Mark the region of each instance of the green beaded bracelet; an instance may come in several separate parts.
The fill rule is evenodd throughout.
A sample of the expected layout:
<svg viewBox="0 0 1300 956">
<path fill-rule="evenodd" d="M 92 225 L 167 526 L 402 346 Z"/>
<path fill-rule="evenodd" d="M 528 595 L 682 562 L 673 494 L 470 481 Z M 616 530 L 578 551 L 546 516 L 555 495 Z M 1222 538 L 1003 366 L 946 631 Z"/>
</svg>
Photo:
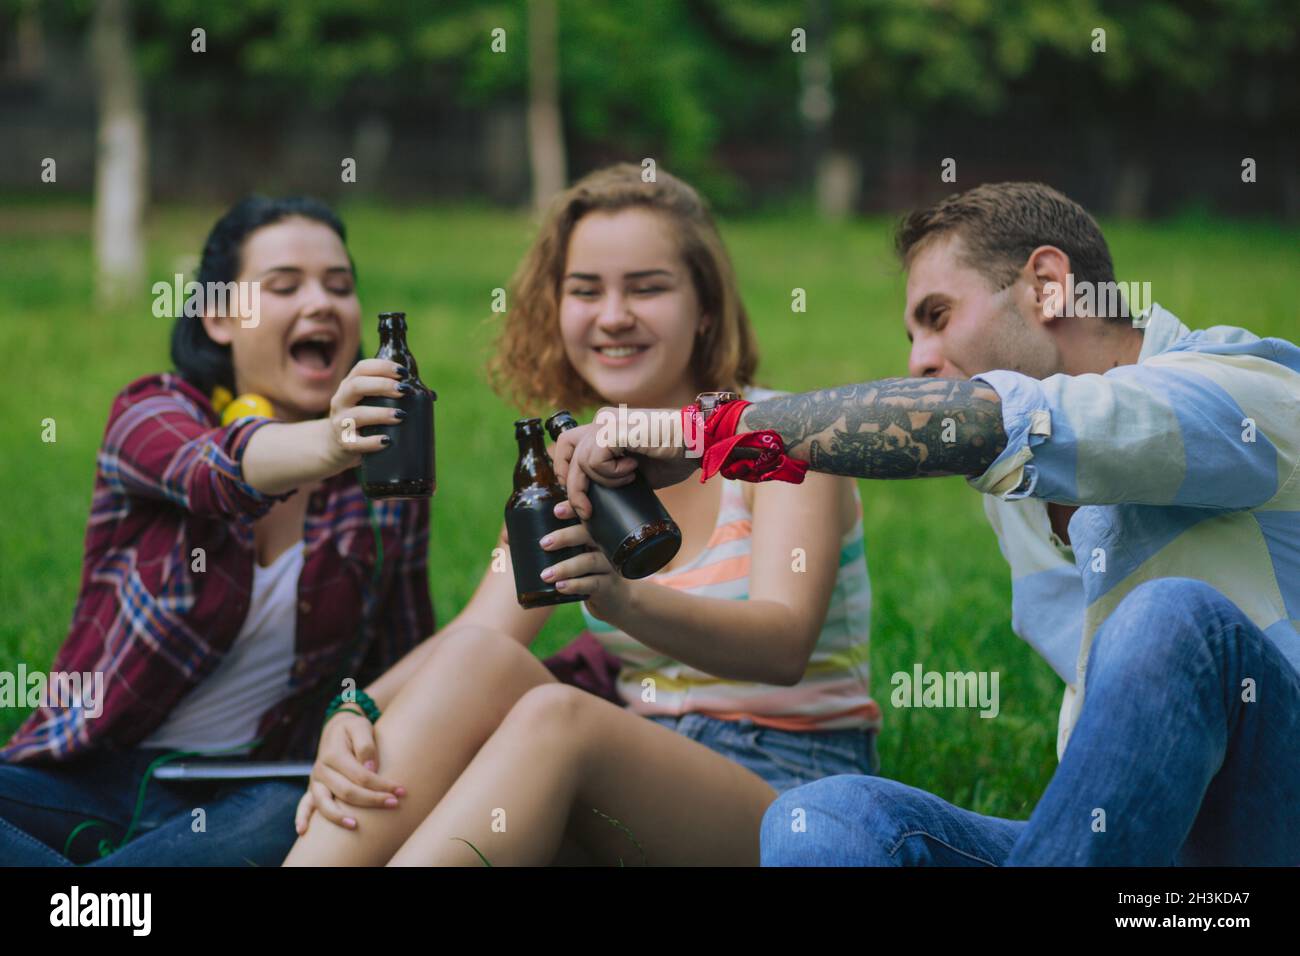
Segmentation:
<svg viewBox="0 0 1300 956">
<path fill-rule="evenodd" d="M 368 718 L 366 714 L 361 710 L 350 704 L 346 704 L 328 711 L 324 720 L 325 723 L 334 716 L 340 713 L 348 713 Z"/>
<path fill-rule="evenodd" d="M 360 689 L 336 695 L 327 708 L 325 720 L 329 719 L 342 708 L 346 706 L 359 706 L 364 715 L 373 723 L 377 722 L 381 714 L 379 708 L 370 696 Z M 349 695 L 352 699 L 345 698 L 345 693 Z"/>
</svg>

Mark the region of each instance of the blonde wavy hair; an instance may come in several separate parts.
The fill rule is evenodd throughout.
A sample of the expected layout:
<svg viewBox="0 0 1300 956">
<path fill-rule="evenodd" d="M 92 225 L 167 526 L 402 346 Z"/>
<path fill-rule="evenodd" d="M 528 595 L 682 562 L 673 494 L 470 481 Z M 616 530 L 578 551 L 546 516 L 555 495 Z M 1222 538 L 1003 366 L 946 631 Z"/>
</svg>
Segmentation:
<svg viewBox="0 0 1300 956">
<path fill-rule="evenodd" d="M 612 213 L 631 208 L 651 209 L 671 219 L 682 258 L 689 270 L 703 315 L 711 319 L 696 340 L 690 366 L 700 388 L 738 391 L 751 384 L 759 360 L 756 340 L 739 294 L 732 265 L 706 203 L 692 187 L 659 169 L 654 182 L 643 182 L 641 166 L 625 162 L 592 172 L 559 195 L 548 208 L 538 233 L 511 281 L 507 312 L 488 366 L 489 379 L 496 392 L 525 411 L 538 413 L 558 408 L 585 409 L 605 402 L 579 374 L 565 353 L 559 326 L 559 303 L 569 241 L 576 224 L 590 212 Z"/>
</svg>

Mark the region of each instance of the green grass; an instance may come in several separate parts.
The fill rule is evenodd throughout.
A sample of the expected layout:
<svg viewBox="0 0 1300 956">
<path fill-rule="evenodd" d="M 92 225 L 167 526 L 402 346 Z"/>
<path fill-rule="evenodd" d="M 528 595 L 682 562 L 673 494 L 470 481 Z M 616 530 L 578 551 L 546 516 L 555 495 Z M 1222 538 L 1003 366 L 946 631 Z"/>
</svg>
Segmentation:
<svg viewBox="0 0 1300 956">
<path fill-rule="evenodd" d="M 883 772 L 981 812 L 1025 818 L 1052 774 L 1060 681 L 1009 629 L 1009 576 L 975 494 L 956 478 L 935 481 L 861 484 L 873 590 L 873 689 L 886 714 L 880 746 Z M 84 525 L 93 485 L 94 461 L 111 398 L 129 379 L 167 367 L 169 320 L 153 318 L 146 305 L 131 313 L 103 314 L 92 307 L 88 208 L 70 203 L 0 207 L 0 485 L 5 505 L 0 525 L 0 670 L 47 666 L 65 635 L 78 588 Z M 423 377 L 438 391 L 439 487 L 434 506 L 431 584 L 439 620 L 449 620 L 466 601 L 490 558 L 511 473 L 513 411 L 488 390 L 481 371 L 491 342 L 491 290 L 506 284 L 533 228 L 527 217 L 488 209 L 345 207 L 368 327 L 380 310 L 407 310 Z M 889 223 L 879 220 L 830 225 L 797 218 L 763 218 L 722 224 L 763 349 L 762 384 L 797 390 L 905 373 L 907 343 L 901 328 L 902 281 L 888 255 Z M 1296 338 L 1295 278 L 1300 272 L 1300 235 L 1271 226 L 1190 219 L 1157 225 L 1116 224 L 1107 229 L 1122 280 L 1150 280 L 1156 298 L 1194 327 L 1225 323 Z M 889 705 L 889 675 L 920 661 L 927 670 L 1000 670 L 1001 714 L 981 720 L 974 710 L 896 710 Z M 149 224 L 151 281 L 168 278 L 196 255 L 217 208 L 172 207 L 155 211 Z M 540 655 L 551 652 L 579 630 L 581 616 L 572 605 L 559 609 L 537 643 Z M 791 289 L 807 290 L 807 313 L 790 312 Z M 23 713 L 0 710 L 0 734 L 8 735 Z M 40 441 L 45 417 L 57 422 L 57 443 Z"/>
</svg>

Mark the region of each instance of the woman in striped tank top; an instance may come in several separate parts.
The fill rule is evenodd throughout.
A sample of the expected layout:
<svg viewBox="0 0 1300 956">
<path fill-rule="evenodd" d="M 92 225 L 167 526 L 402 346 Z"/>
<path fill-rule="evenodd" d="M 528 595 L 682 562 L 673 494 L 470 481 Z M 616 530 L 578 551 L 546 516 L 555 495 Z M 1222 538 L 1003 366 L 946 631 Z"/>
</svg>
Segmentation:
<svg viewBox="0 0 1300 956">
<path fill-rule="evenodd" d="M 501 864 L 552 863 L 757 864 L 759 823 L 777 792 L 830 774 L 874 773 L 879 710 L 868 691 L 869 589 L 858 495 L 852 480 L 809 474 L 804 483 L 687 482 L 658 492 L 684 534 L 680 552 L 664 570 L 637 582 L 619 577 L 579 524 L 542 539 L 547 551 L 581 544 L 592 549 L 549 569 L 558 589 L 586 596 L 583 655 L 616 675 L 607 698 L 561 681 L 527 650 L 552 610 L 519 608 L 510 573 L 487 573 L 468 606 L 439 634 L 373 729 L 378 767 L 363 771 L 355 754 L 324 755 L 299 815 L 301 837 L 288 863 Z M 744 390 L 748 398 L 769 394 L 750 387 L 758 355 L 726 252 L 704 203 L 692 188 L 659 169 L 655 182 L 643 182 L 640 167 L 626 164 L 592 173 L 557 199 L 515 278 L 507 318 L 492 372 L 521 407 L 681 407 L 705 389 Z"/>
</svg>

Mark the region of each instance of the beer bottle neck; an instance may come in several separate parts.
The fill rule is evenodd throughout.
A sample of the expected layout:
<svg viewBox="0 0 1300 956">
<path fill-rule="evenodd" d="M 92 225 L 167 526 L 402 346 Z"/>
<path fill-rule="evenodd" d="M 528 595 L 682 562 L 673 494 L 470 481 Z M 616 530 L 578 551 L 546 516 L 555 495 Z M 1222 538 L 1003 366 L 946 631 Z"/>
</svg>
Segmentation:
<svg viewBox="0 0 1300 956">
<path fill-rule="evenodd" d="M 376 357 L 395 362 L 404 366 L 409 370 L 411 381 L 419 381 L 419 374 L 416 362 L 407 345 L 405 324 L 392 323 L 381 324 L 379 332 L 380 342 Z"/>
<path fill-rule="evenodd" d="M 532 485 L 555 486 L 558 482 L 540 431 L 518 437 L 519 454 L 514 475 L 514 486 L 518 489 Z"/>
</svg>

